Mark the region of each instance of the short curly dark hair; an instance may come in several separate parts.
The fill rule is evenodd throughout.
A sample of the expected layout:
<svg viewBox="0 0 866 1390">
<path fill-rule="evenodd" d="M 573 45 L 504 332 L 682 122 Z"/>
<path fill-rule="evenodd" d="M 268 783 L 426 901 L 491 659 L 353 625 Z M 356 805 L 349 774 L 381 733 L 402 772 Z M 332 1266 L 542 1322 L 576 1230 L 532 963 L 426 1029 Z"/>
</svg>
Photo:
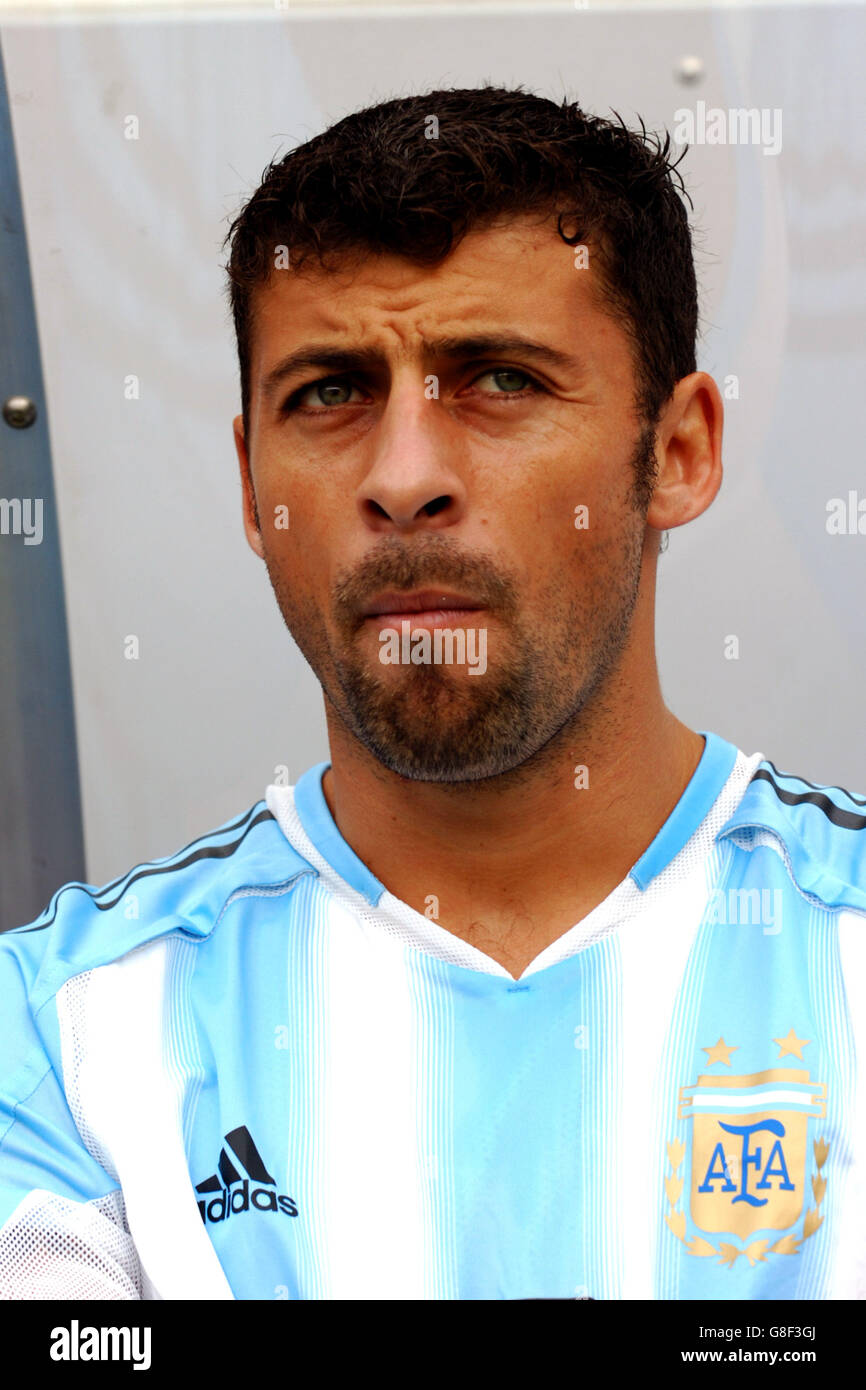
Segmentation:
<svg viewBox="0 0 866 1390">
<path fill-rule="evenodd" d="M 688 217 L 674 180 L 691 205 L 675 161 L 669 160 L 671 138 L 630 131 L 616 111 L 614 122 L 584 113 L 576 103 L 557 103 L 522 90 L 486 86 L 476 89 L 448 89 L 389 100 L 347 116 L 266 168 L 260 185 L 230 226 L 231 254 L 225 267 L 238 347 L 244 427 L 248 425 L 250 345 L 254 325 L 253 292 L 273 274 L 275 246 L 285 245 L 296 268 L 312 257 L 324 269 L 347 254 L 389 252 L 429 266 L 442 261 L 467 232 L 505 215 L 558 214 L 557 229 L 565 242 L 595 247 L 600 300 L 629 334 L 635 373 L 635 408 L 645 425 L 654 426 L 677 381 L 696 370 L 697 290 Z M 428 138 L 433 115 L 438 123 L 437 138 Z"/>
</svg>

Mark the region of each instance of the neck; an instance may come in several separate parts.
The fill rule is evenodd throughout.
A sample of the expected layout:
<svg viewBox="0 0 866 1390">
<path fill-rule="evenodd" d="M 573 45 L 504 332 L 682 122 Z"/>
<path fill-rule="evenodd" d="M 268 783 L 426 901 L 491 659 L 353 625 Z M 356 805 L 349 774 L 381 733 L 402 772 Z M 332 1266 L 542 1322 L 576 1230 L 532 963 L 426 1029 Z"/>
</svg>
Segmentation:
<svg viewBox="0 0 866 1390">
<path fill-rule="evenodd" d="M 434 898 L 438 923 L 518 974 L 544 949 L 601 902 L 624 879 L 673 810 L 698 765 L 705 741 L 666 709 L 656 680 L 642 701 L 630 696 L 569 722 L 546 747 L 515 771 L 480 782 L 453 784 L 415 782 L 390 772 L 356 741 L 326 699 L 332 765 L 323 779 L 323 790 L 332 815 L 344 839 L 390 893 L 423 914 Z M 580 787 L 581 767 L 588 785 Z"/>
</svg>

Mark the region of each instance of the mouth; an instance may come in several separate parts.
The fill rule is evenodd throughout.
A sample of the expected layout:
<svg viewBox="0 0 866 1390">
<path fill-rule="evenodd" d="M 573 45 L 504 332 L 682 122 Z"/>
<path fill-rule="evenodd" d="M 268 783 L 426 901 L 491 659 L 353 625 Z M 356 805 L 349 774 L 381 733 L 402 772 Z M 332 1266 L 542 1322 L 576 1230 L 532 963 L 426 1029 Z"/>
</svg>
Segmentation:
<svg viewBox="0 0 866 1390">
<path fill-rule="evenodd" d="M 431 627 L 464 626 L 473 621 L 474 615 L 484 611 L 483 605 L 469 596 L 439 589 L 431 589 L 410 593 L 391 591 L 379 594 L 364 607 L 363 614 L 365 622 L 375 623 L 378 627 L 397 626 L 403 621 L 409 620 L 413 627 Z"/>
</svg>

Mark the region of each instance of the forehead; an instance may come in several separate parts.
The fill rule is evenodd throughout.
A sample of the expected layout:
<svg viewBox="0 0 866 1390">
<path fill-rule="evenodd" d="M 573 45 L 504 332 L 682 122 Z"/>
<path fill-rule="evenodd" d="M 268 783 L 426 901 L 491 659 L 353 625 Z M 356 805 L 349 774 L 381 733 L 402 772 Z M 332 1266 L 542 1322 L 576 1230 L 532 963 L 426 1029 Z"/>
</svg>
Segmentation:
<svg viewBox="0 0 866 1390">
<path fill-rule="evenodd" d="M 307 340 L 332 339 L 354 345 L 375 343 L 396 356 L 415 352 L 423 339 L 499 331 L 548 341 L 564 348 L 591 343 L 600 354 L 628 355 L 627 336 L 600 299 L 601 278 L 590 246 L 587 267 L 557 232 L 555 221 L 526 218 L 470 231 L 446 259 L 435 266 L 419 265 L 400 255 L 358 252 L 329 271 L 309 261 L 300 269 L 274 270 L 268 283 L 253 291 L 252 378 L 264 376 L 279 355 Z"/>
</svg>

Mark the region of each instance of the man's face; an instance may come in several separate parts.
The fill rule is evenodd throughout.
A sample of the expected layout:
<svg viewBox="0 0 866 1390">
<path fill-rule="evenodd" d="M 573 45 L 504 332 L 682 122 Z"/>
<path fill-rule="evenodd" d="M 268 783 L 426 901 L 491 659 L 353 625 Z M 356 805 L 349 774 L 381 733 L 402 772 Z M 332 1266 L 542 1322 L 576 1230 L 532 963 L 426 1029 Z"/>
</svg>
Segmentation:
<svg viewBox="0 0 866 1390">
<path fill-rule="evenodd" d="M 549 225 L 520 220 L 468 234 L 448 259 L 432 270 L 393 256 L 367 258 L 337 273 L 278 271 L 258 294 L 252 358 L 249 441 L 235 428 L 244 481 L 247 537 L 264 560 L 285 623 L 322 685 L 334 717 L 393 773 L 421 781 L 459 782 L 501 775 L 521 766 L 603 693 L 633 639 L 633 617 L 649 552 L 645 521 L 631 495 L 636 451 L 654 447 L 633 411 L 634 375 L 626 334 L 591 295 L 592 267 L 576 268 L 574 252 Z M 468 662 L 382 663 L 379 633 L 406 620 L 412 644 L 421 627 L 475 628 L 476 673 Z M 478 607 L 442 619 L 364 614 L 378 594 L 440 589 L 471 599 Z M 266 378 L 287 353 L 330 353 L 325 365 L 301 365 L 267 391 Z M 547 350 L 498 346 L 522 338 Z M 350 369 L 340 354 L 370 355 Z M 480 671 L 482 640 L 486 641 L 486 670 Z M 262 531 L 256 531 L 251 486 Z"/>
</svg>

